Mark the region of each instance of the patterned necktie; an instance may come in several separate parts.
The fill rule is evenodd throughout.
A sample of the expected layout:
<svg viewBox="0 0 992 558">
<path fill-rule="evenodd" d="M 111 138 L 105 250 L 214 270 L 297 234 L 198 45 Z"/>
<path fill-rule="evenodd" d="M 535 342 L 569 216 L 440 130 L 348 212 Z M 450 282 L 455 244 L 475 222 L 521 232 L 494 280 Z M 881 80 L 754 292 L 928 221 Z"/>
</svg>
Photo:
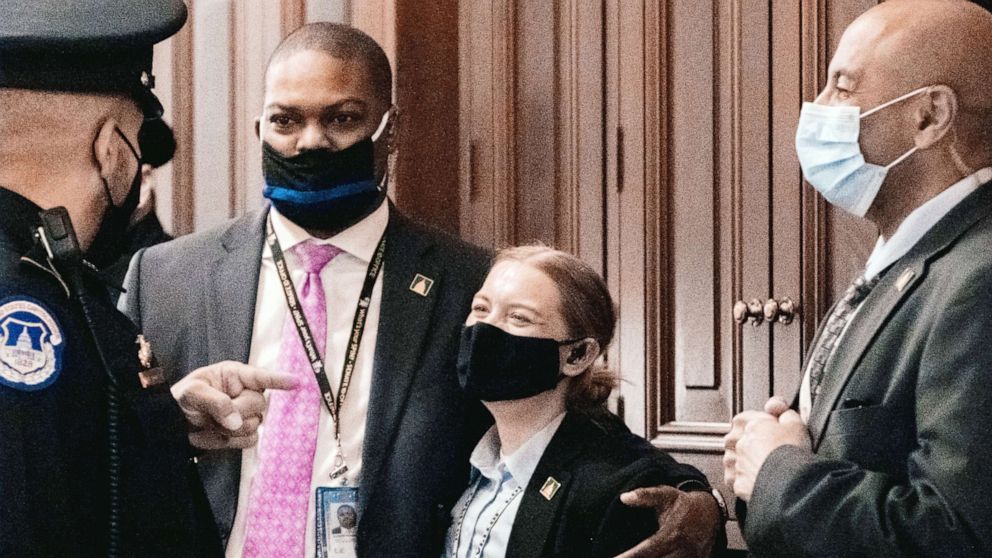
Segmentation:
<svg viewBox="0 0 992 558">
<path fill-rule="evenodd" d="M 288 313 L 283 329 L 279 361 L 284 371 L 296 375 L 300 386 L 293 391 L 275 391 L 271 393 L 258 453 L 258 468 L 251 485 L 243 557 L 248 558 L 298 558 L 304 556 L 306 526 L 317 432 L 320 414 L 321 393 L 292 318 Z M 307 276 L 298 288 L 299 304 L 306 317 L 320 355 L 324 356 L 327 334 L 327 313 L 324 289 L 319 274 L 323 267 L 342 251 L 338 248 L 309 241 L 292 248 Z"/>
<path fill-rule="evenodd" d="M 825 367 L 836 347 L 836 342 L 844 331 L 852 314 L 878 283 L 880 275 L 876 275 L 871 281 L 867 281 L 862 274 L 849 287 L 828 318 L 827 323 L 818 340 L 809 363 L 809 377 L 811 402 L 816 400 L 822 384 Z"/>
</svg>

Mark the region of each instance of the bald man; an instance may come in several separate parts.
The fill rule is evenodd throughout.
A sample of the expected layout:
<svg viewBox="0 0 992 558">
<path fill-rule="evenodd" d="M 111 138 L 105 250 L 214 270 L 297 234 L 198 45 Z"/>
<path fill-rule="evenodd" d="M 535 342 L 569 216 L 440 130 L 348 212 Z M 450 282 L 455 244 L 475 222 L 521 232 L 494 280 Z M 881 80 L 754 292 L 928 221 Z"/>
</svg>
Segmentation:
<svg viewBox="0 0 992 558">
<path fill-rule="evenodd" d="M 817 336 L 804 369 L 800 392 L 791 406 L 775 397 L 761 410 L 737 415 L 725 440 L 725 477 L 746 507 L 744 535 L 755 556 L 988 556 L 992 554 L 992 349 L 992 172 L 992 14 L 965 1 L 890 0 L 864 13 L 845 31 L 829 69 L 828 82 L 814 103 L 804 104 L 795 142 L 805 177 L 830 203 L 873 222 L 881 233 L 864 271 L 831 312 Z"/>
</svg>

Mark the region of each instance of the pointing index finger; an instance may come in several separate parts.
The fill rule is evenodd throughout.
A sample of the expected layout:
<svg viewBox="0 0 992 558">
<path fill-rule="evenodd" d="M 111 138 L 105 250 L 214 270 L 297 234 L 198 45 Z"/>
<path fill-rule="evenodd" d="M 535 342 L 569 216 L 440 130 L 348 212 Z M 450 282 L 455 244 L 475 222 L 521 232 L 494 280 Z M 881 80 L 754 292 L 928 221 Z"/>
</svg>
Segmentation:
<svg viewBox="0 0 992 558">
<path fill-rule="evenodd" d="M 238 372 L 239 377 L 245 389 L 262 392 L 267 389 L 288 390 L 295 389 L 298 385 L 298 380 L 292 375 L 281 372 L 276 372 L 254 367 L 244 365 Z"/>
</svg>

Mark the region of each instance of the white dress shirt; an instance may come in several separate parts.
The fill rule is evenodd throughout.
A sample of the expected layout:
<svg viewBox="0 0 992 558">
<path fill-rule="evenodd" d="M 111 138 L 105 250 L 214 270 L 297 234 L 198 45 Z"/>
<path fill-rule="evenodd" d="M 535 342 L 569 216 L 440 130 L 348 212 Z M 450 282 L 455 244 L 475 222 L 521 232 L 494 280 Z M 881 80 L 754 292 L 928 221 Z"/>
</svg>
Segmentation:
<svg viewBox="0 0 992 558">
<path fill-rule="evenodd" d="M 495 426 L 491 427 L 476 446 L 470 458 L 472 469 L 470 484 L 452 510 L 452 524 L 448 532 L 444 556 L 462 558 L 502 558 L 506 553 L 514 519 L 526 488 L 545 450 L 560 426 L 566 413 L 562 413 L 533 435 L 519 448 L 507 457 L 502 454 L 499 436 Z M 495 522 L 490 529 L 490 524 L 495 518 Z"/>
<path fill-rule="evenodd" d="M 958 204 L 984 184 L 992 180 L 992 167 L 985 167 L 957 182 L 913 211 L 904 219 L 890 239 L 879 236 L 876 245 L 867 262 L 864 275 L 866 280 L 870 281 L 909 252 L 932 228 Z M 800 389 L 799 405 L 801 418 L 805 423 L 808 419 L 811 409 L 811 389 L 809 379 L 809 367 L 807 363 Z M 859 312 L 860 306 L 849 315 L 844 329 L 838 337 L 836 343 L 841 343 L 848 328 Z"/>
<path fill-rule="evenodd" d="M 356 485 L 360 480 L 363 444 L 381 302 L 384 269 L 375 283 L 364 333 L 348 393 L 341 410 L 341 440 L 348 473 L 335 481 L 330 480 L 336 448 L 333 419 L 322 401 L 318 430 L 306 531 L 306 557 L 313 557 L 315 552 L 315 493 L 318 486 Z M 329 239 L 315 241 L 336 246 L 344 252 L 332 260 L 320 273 L 328 308 L 326 353 L 323 357 L 329 381 L 336 396 L 355 312 L 368 265 L 386 228 L 389 216 L 388 203 L 384 203 L 366 218 Z M 266 243 L 263 249 L 256 298 L 254 321 L 248 363 L 259 368 L 279 370 L 278 356 L 288 309 L 271 253 Z M 226 552 L 228 558 L 241 557 L 245 538 L 248 503 L 252 481 L 258 465 L 257 445 L 243 451 L 237 510 Z M 291 278 L 299 286 L 306 276 L 290 248 L 313 237 L 272 208 L 270 212 L 274 231 L 284 252 Z M 264 423 L 260 429 L 260 437 L 265 436 Z"/>
</svg>

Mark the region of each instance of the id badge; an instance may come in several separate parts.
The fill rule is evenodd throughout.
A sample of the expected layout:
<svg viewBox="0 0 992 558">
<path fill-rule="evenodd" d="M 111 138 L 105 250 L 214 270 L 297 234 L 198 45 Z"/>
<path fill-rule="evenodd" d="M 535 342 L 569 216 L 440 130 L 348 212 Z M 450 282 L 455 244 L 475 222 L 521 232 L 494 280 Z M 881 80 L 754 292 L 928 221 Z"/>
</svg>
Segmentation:
<svg viewBox="0 0 992 558">
<path fill-rule="evenodd" d="M 351 486 L 346 487 L 318 487 L 316 494 L 316 522 L 315 529 L 317 558 L 356 558 L 356 540 L 358 519 L 358 508 L 357 504 L 358 488 Z"/>
</svg>

